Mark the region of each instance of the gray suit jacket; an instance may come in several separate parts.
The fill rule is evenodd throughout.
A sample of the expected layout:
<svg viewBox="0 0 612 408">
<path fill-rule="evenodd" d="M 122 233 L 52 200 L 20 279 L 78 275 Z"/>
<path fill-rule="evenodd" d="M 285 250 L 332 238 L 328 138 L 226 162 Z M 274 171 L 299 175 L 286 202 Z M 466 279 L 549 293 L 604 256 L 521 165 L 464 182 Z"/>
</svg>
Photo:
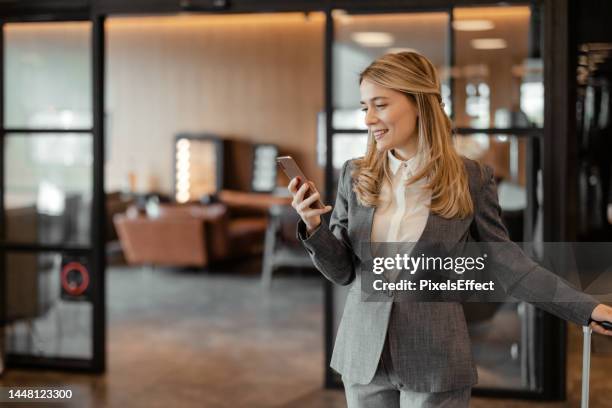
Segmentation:
<svg viewBox="0 0 612 408">
<path fill-rule="evenodd" d="M 359 274 L 361 262 L 371 255 L 363 252 L 361 243 L 370 241 L 374 209 L 360 205 L 352 188 L 351 161 L 346 161 L 341 172 L 336 201 L 328 226 L 324 223 L 307 238 L 303 222 L 299 221 L 297 234 L 320 272 L 329 280 L 340 285 L 351 285 L 337 334 L 330 366 L 350 381 L 365 384 L 370 383 L 376 371 L 387 335 L 394 368 L 401 381 L 411 390 L 422 392 L 442 392 L 475 384 L 477 380 L 463 308 L 459 303 L 423 302 L 366 302 L 361 300 Z M 472 215 L 463 219 L 445 219 L 430 212 L 425 228 L 419 241 L 441 241 L 455 243 L 472 241 L 489 242 L 508 242 L 510 248 L 497 255 L 496 261 L 510 266 L 511 272 L 496 277 L 504 288 L 512 288 L 512 295 L 517 298 L 531 298 L 543 274 L 550 273 L 526 256 L 518 246 L 510 243 L 507 231 L 500 218 L 501 212 L 492 170 L 489 166 L 482 167 L 475 161 L 464 159 L 475 209 Z M 569 303 L 551 302 L 536 303 L 537 306 L 562 318 L 583 325 L 587 324 L 593 309 L 598 303 L 591 297 L 560 283 L 558 290 L 565 291 L 578 302 Z"/>
</svg>

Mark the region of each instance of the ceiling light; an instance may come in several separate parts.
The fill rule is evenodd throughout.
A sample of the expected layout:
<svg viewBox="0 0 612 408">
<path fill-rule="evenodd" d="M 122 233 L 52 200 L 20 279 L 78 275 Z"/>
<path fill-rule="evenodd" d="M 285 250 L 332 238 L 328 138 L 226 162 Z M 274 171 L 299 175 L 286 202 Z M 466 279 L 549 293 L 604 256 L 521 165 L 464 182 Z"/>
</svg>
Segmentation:
<svg viewBox="0 0 612 408">
<path fill-rule="evenodd" d="M 472 20 L 457 20 L 453 21 L 453 28 L 458 31 L 483 31 L 493 29 L 495 26 L 493 22 L 489 20 L 482 20 L 474 19 Z"/>
<path fill-rule="evenodd" d="M 388 47 L 392 45 L 394 41 L 393 35 L 385 32 L 356 32 L 351 35 L 351 39 L 362 46 L 367 47 Z"/>
<path fill-rule="evenodd" d="M 333 9 L 331 13 L 333 18 L 337 20 L 342 23 L 351 23 L 353 19 L 351 15 L 348 14 L 346 10 L 342 9 Z"/>
<path fill-rule="evenodd" d="M 482 50 L 486 50 L 503 49 L 507 47 L 507 44 L 505 40 L 500 38 L 480 38 L 478 39 L 472 39 L 470 43 L 474 49 Z"/>
</svg>

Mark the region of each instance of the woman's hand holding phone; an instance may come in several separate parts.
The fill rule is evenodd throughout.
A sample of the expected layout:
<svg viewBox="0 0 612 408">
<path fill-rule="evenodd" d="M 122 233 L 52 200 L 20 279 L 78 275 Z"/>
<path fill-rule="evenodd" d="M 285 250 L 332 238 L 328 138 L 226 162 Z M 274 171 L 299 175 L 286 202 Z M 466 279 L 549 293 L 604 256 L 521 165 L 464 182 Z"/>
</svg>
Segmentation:
<svg viewBox="0 0 612 408">
<path fill-rule="evenodd" d="M 301 181 L 299 177 L 295 177 L 289 182 L 288 189 L 293 196 L 292 206 L 300 216 L 306 226 L 308 234 L 312 233 L 321 223 L 321 215 L 331 211 L 332 207 L 328 204 L 323 208 L 310 208 L 320 199 L 320 195 L 312 182 L 306 181 L 300 186 Z"/>
<path fill-rule="evenodd" d="M 599 304 L 592 312 L 590 326 L 594 332 L 608 336 L 612 336 L 612 307 L 608 306 L 604 304 Z"/>
</svg>

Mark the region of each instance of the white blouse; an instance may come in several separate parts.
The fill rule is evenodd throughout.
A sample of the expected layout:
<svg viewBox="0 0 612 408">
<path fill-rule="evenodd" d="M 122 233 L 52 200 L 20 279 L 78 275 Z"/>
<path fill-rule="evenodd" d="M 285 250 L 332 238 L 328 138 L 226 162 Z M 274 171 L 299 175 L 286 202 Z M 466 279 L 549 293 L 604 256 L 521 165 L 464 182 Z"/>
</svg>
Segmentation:
<svg viewBox="0 0 612 408">
<path fill-rule="evenodd" d="M 403 162 L 395 157 L 393 153 L 389 150 L 388 158 L 391 180 L 391 184 L 385 177 L 379 197 L 379 204 L 375 210 L 372 227 L 371 242 L 416 242 L 421 236 L 426 224 L 429 214 L 429 205 L 431 201 L 431 190 L 424 187 L 428 181 L 423 178 L 410 185 L 406 186 L 406 180 L 412 176 L 418 169 L 419 164 L 417 156 Z"/>
</svg>

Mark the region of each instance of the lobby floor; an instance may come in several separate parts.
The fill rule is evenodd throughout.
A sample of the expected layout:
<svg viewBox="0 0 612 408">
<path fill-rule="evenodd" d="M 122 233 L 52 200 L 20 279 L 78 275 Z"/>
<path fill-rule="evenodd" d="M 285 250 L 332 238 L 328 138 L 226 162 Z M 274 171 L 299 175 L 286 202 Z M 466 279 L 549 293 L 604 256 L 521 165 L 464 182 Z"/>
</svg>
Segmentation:
<svg viewBox="0 0 612 408">
<path fill-rule="evenodd" d="M 0 379 L 0 386 L 17 386 L 68 385 L 75 394 L 74 402 L 63 406 L 86 407 L 306 407 L 337 408 L 346 407 L 342 390 L 322 390 L 323 366 L 323 321 L 321 279 L 312 275 L 281 275 L 274 278 L 272 289 L 267 293 L 260 288 L 256 265 L 246 263 L 239 268 L 239 273 L 186 272 L 167 269 L 112 267 L 107 271 L 108 333 L 108 365 L 106 374 L 101 376 L 36 370 L 32 371 L 9 369 Z M 568 402 L 547 403 L 473 398 L 471 406 L 476 408 L 579 407 L 580 389 L 581 334 L 577 327 L 570 328 L 568 380 Z M 612 354 L 596 353 L 593 357 L 591 376 L 591 408 L 611 406 L 612 382 L 609 378 Z M 35 404 L 38 407 L 62 405 Z M 10 404 L 19 407 L 25 404 Z"/>
</svg>

